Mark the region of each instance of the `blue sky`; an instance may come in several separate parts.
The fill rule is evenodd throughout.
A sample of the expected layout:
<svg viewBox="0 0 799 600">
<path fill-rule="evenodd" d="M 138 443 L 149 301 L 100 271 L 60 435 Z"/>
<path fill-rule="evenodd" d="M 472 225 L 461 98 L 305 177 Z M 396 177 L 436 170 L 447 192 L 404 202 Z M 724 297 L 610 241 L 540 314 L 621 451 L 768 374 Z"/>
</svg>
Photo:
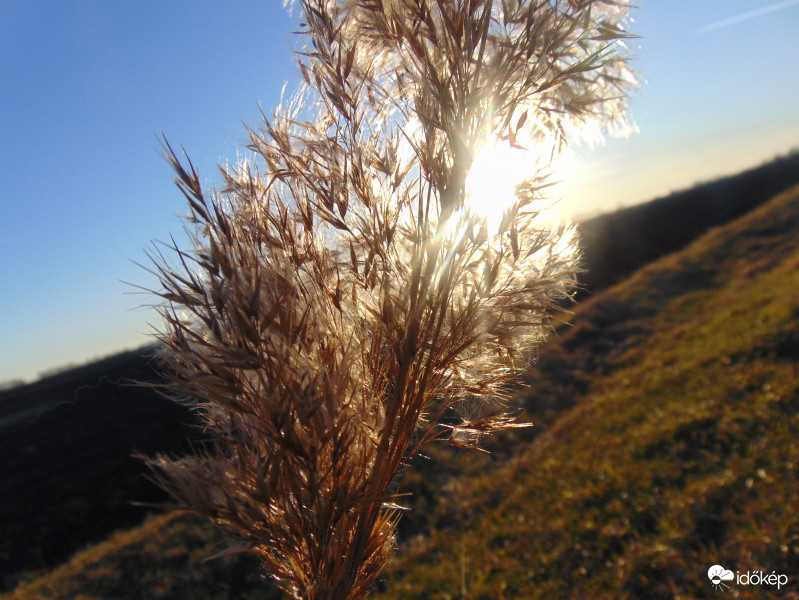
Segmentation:
<svg viewBox="0 0 799 600">
<path fill-rule="evenodd" d="M 234 159 L 245 134 L 242 122 L 258 123 L 259 103 L 267 110 L 277 105 L 284 81 L 291 90 L 297 78 L 290 51 L 295 20 L 274 0 L 109 2 L 105 0 L 0 2 L 0 205 L 0 380 L 35 379 L 40 372 L 61 365 L 81 362 L 148 342 L 149 323 L 157 320 L 146 305 L 153 300 L 121 282 L 152 286 L 155 281 L 132 261 L 146 263 L 144 251 L 152 239 L 168 239 L 169 232 L 181 233 L 182 198 L 172 185 L 172 174 L 159 154 L 157 136 L 163 131 L 173 143 L 183 145 L 210 185 L 217 181 L 214 164 Z M 631 100 L 631 116 L 639 131 L 626 139 L 611 139 L 601 148 L 579 148 L 570 181 L 562 187 L 564 210 L 574 216 L 608 211 L 760 163 L 799 144 L 799 79 L 795 57 L 799 56 L 799 0 L 641 0 L 632 29 L 643 37 L 633 42 L 636 68 L 644 84 Z"/>
</svg>

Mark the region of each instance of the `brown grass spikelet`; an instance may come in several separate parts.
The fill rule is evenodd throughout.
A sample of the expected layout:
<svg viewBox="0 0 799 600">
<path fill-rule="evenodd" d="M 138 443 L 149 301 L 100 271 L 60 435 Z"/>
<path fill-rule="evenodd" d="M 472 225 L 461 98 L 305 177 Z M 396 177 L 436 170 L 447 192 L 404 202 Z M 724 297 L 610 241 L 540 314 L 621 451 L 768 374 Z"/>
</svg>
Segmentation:
<svg viewBox="0 0 799 600">
<path fill-rule="evenodd" d="M 251 158 L 223 170 L 224 188 L 207 196 L 195 168 L 164 141 L 164 152 L 187 199 L 195 234 L 191 252 L 175 248 L 176 266 L 157 256 L 163 326 L 158 335 L 174 388 L 199 415 L 212 442 L 198 455 L 174 460 L 161 455 L 150 460 L 157 480 L 183 508 L 206 515 L 259 556 L 276 583 L 293 598 L 344 599 L 365 597 L 392 551 L 399 512 L 390 495 L 390 484 L 407 456 L 435 438 L 472 448 L 483 434 L 520 424 L 505 415 L 486 412 L 458 425 L 439 422 L 448 407 L 464 399 L 482 399 L 495 408 L 512 376 L 526 366 L 525 355 L 543 338 L 551 306 L 570 295 L 578 267 L 573 229 L 548 227 L 538 219 L 545 180 L 534 173 L 519 186 L 497 229 L 469 207 L 466 179 L 477 149 L 489 139 L 563 139 L 593 119 L 609 127 L 624 121 L 624 93 L 632 82 L 623 48 L 625 3 L 607 0 L 533 1 L 511 0 L 302 0 L 304 48 L 296 53 L 305 84 L 295 98 L 249 131 Z"/>
</svg>

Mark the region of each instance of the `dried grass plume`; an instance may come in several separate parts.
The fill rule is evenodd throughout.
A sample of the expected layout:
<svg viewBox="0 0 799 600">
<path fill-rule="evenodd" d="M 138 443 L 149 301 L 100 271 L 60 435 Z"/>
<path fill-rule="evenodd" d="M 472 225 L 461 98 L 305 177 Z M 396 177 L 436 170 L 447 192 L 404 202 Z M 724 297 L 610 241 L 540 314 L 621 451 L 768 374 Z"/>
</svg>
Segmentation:
<svg viewBox="0 0 799 600">
<path fill-rule="evenodd" d="M 427 442 L 444 439 L 467 448 L 490 431 L 518 425 L 498 405 L 509 380 L 527 365 L 530 351 L 544 338 L 549 310 L 572 292 L 578 267 L 573 229 L 548 227 L 538 219 L 545 180 L 534 172 L 519 185 L 496 230 L 469 207 L 466 179 L 477 150 L 492 139 L 562 142 L 590 121 L 612 128 L 624 121 L 625 93 L 633 81 L 622 44 L 627 3 L 608 0 L 523 1 L 519 0 L 301 0 L 303 48 L 296 53 L 305 83 L 295 97 L 250 131 L 249 158 L 223 170 L 224 189 L 208 194 L 195 168 L 165 141 L 164 150 L 189 205 L 195 247 L 174 250 L 176 259 L 155 256 L 164 325 L 158 333 L 175 390 L 199 415 L 212 442 L 205 451 L 179 460 L 160 455 L 149 461 L 159 482 L 183 508 L 208 516 L 261 559 L 278 585 L 295 599 L 352 599 L 366 596 L 394 546 L 399 513 L 390 496 L 390 485 L 403 461 Z M 491 408 L 467 423 L 439 422 L 448 406 L 477 398 Z"/>
</svg>

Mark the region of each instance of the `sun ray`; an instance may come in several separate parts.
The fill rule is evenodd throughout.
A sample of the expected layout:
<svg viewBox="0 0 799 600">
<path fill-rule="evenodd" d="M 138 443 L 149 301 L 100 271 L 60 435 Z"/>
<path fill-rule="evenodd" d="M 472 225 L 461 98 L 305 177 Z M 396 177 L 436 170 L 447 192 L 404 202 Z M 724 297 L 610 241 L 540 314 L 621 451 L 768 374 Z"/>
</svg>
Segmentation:
<svg viewBox="0 0 799 600">
<path fill-rule="evenodd" d="M 574 157 L 571 151 L 559 152 L 554 141 L 550 143 L 530 143 L 523 145 L 513 145 L 503 140 L 496 140 L 485 145 L 476 155 L 466 181 L 467 199 L 467 207 L 476 214 L 486 220 L 489 231 L 496 231 L 504 213 L 516 201 L 516 187 L 524 181 L 544 175 L 551 184 L 568 179 Z M 542 219 L 555 222 L 559 220 L 554 200 L 542 197 L 537 209 L 541 210 Z"/>
</svg>

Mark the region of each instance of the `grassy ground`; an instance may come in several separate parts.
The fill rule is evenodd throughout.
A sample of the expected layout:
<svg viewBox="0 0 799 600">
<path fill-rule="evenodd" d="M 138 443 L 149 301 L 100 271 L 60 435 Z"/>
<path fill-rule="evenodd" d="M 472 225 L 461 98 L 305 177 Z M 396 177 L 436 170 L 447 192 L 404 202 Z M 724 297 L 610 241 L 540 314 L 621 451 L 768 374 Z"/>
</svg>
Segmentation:
<svg viewBox="0 0 799 600">
<path fill-rule="evenodd" d="M 149 600 L 154 598 L 176 600 L 199 598 L 211 600 L 242 599 L 265 600 L 282 597 L 270 588 L 260 572 L 257 562 L 238 556 L 223 556 L 207 560 L 225 549 L 226 545 L 210 527 L 196 518 L 172 513 L 148 518 L 140 527 L 115 534 L 107 541 L 78 553 L 66 564 L 41 577 L 31 577 L 10 594 L 2 597 L 24 600 L 59 599 L 67 600 L 112 599 Z"/>
<path fill-rule="evenodd" d="M 799 577 L 799 489 L 797 485 L 799 394 L 796 372 L 799 348 L 799 189 L 795 189 L 734 224 L 710 232 L 681 253 L 668 256 L 579 308 L 572 328 L 557 341 L 559 363 L 571 365 L 584 390 L 550 428 L 499 469 L 462 484 L 457 513 L 469 516 L 458 530 L 440 529 L 420 539 L 393 562 L 382 598 L 632 598 L 713 597 L 706 570 L 717 563 L 735 571 L 755 570 L 791 574 L 794 583 L 779 592 L 793 598 Z M 763 588 L 738 586 L 738 597 L 764 598 Z"/>
<path fill-rule="evenodd" d="M 667 256 L 577 307 L 571 323 L 542 353 L 537 371 L 531 374 L 532 392 L 522 399 L 535 417 L 537 432 L 529 439 L 506 439 L 494 444 L 494 459 L 465 453 L 443 455 L 440 467 L 426 461 L 407 473 L 401 485 L 418 493 L 404 533 L 405 539 L 380 586 L 378 598 L 712 598 L 720 594 L 711 587 L 706 570 L 715 563 L 735 571 L 758 570 L 788 574 L 791 582 L 782 588 L 733 585 L 728 594 L 740 598 L 794 598 L 799 590 L 799 489 L 796 472 L 799 461 L 799 386 L 796 375 L 799 346 L 799 188 L 794 188 L 741 219 L 705 234 L 682 252 Z M 193 520 L 166 514 L 80 554 L 62 568 L 26 583 L 6 598 L 233 598 L 265 597 L 264 585 L 253 562 L 234 557 L 201 561 L 221 548 L 211 529 Z M 465 466 L 468 478 L 449 475 Z"/>
</svg>

